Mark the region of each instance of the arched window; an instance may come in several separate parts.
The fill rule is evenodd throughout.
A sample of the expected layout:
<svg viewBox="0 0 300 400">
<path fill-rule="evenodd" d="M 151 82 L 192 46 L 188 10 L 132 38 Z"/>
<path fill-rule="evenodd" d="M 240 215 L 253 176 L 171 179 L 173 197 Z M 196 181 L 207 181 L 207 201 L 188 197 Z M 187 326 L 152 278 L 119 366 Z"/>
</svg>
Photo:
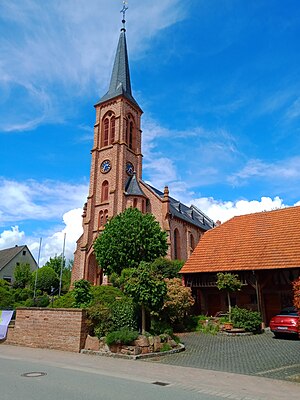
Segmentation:
<svg viewBox="0 0 300 400">
<path fill-rule="evenodd" d="M 108 210 L 104 210 L 104 223 L 105 225 L 108 221 Z"/>
<path fill-rule="evenodd" d="M 174 231 L 174 257 L 175 259 L 179 259 L 181 258 L 180 249 L 180 235 L 178 230 L 177 227 Z"/>
<path fill-rule="evenodd" d="M 126 142 L 129 148 L 134 150 L 136 145 L 136 139 L 134 122 L 133 117 L 129 114 L 126 120 Z"/>
<path fill-rule="evenodd" d="M 109 189 L 109 185 L 108 181 L 105 180 L 102 184 L 101 198 L 101 202 L 103 202 L 108 201 Z"/>
<path fill-rule="evenodd" d="M 110 134 L 110 144 L 112 144 L 115 140 L 115 118 L 113 115 L 111 119 Z"/>
<path fill-rule="evenodd" d="M 137 208 L 137 198 L 134 198 L 133 201 L 133 208 Z"/>
<path fill-rule="evenodd" d="M 195 249 L 195 240 L 193 234 L 190 234 L 190 247 L 192 251 Z"/>
<path fill-rule="evenodd" d="M 105 118 L 104 123 L 103 141 L 103 146 L 107 146 L 108 145 L 109 131 L 109 119 L 107 118 Z"/>
<path fill-rule="evenodd" d="M 101 147 L 103 147 L 107 146 L 115 141 L 115 117 L 114 115 L 110 110 L 105 116 L 103 120 L 103 132 L 102 136 Z"/>
<path fill-rule="evenodd" d="M 98 230 L 99 228 L 104 226 L 104 215 L 103 211 L 100 211 L 99 215 L 98 224 Z"/>
</svg>

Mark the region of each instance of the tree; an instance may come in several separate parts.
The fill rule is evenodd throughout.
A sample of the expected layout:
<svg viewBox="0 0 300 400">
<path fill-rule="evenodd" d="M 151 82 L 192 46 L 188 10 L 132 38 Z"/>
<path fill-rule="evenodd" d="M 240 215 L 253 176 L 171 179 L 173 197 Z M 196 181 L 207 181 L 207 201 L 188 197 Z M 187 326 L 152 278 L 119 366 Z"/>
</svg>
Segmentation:
<svg viewBox="0 0 300 400">
<path fill-rule="evenodd" d="M 82 308 L 88 307 L 90 304 L 93 297 L 91 293 L 91 285 L 89 281 L 82 279 L 74 282 L 74 286 L 73 293 L 75 302 L 74 303 L 75 307 Z"/>
<path fill-rule="evenodd" d="M 44 266 L 51 267 L 56 273 L 59 278 L 59 280 L 61 275 L 62 284 L 61 289 L 62 293 L 67 293 L 69 289 L 71 280 L 71 272 L 73 264 L 73 260 L 68 260 L 68 264 L 65 259 L 66 258 L 61 255 L 57 256 L 57 254 L 55 257 L 51 258 L 46 262 Z"/>
<path fill-rule="evenodd" d="M 0 279 L 0 310 L 3 309 L 5 309 L 12 308 L 13 304 L 13 297 L 12 292 L 10 288 L 10 284 L 6 281 L 2 279 Z"/>
<path fill-rule="evenodd" d="M 132 268 L 131 272 L 124 285 L 124 293 L 131 297 L 135 303 L 141 307 L 142 317 L 142 333 L 145 334 L 146 324 L 146 310 L 150 312 L 159 310 L 163 306 L 164 298 L 167 292 L 167 289 L 165 281 L 151 269 L 151 263 L 141 262 L 137 268 Z"/>
<path fill-rule="evenodd" d="M 216 283 L 219 290 L 225 290 L 227 293 L 228 302 L 229 314 L 229 321 L 231 321 L 231 304 L 230 293 L 233 292 L 241 290 L 242 283 L 239 279 L 237 274 L 227 273 L 218 273 L 217 276 L 217 281 Z"/>
<path fill-rule="evenodd" d="M 106 224 L 105 229 L 94 242 L 94 249 L 96 258 L 98 263 L 106 274 L 110 275 L 114 272 L 120 275 L 123 268 L 137 268 L 141 261 L 150 262 L 154 261 L 158 257 L 166 255 L 167 251 L 167 234 L 162 230 L 152 214 L 143 214 L 135 208 L 129 208 L 122 213 L 114 217 Z"/>
<path fill-rule="evenodd" d="M 22 263 L 18 265 L 17 264 L 14 270 L 14 282 L 13 284 L 14 288 L 25 288 L 29 283 L 30 285 L 31 277 L 31 271 L 30 264 L 26 263 Z"/>
<path fill-rule="evenodd" d="M 57 290 L 59 286 L 59 279 L 57 274 L 52 268 L 48 266 L 45 266 L 32 273 L 32 279 L 31 284 L 33 288 L 35 284 L 35 279 L 36 281 L 36 289 L 49 294 L 51 294 L 52 290 L 57 291 Z M 37 280 L 36 277 L 36 273 L 37 275 Z"/>
<path fill-rule="evenodd" d="M 66 261 L 64 256 L 64 260 L 62 256 L 62 255 L 57 256 L 56 254 L 53 258 L 49 257 L 51 258 L 46 262 L 44 266 L 49 267 L 50 267 L 55 271 L 58 276 L 60 276 L 61 270 L 62 269 L 64 270 L 66 267 Z"/>
<path fill-rule="evenodd" d="M 152 268 L 162 275 L 165 278 L 171 279 L 174 278 L 178 278 L 180 277 L 179 272 L 182 267 L 184 263 L 183 261 L 179 260 L 170 260 L 166 258 L 162 257 L 155 259 L 152 264 Z"/>
<path fill-rule="evenodd" d="M 167 291 L 161 313 L 160 313 L 165 321 L 166 319 L 173 325 L 183 325 L 184 321 L 191 309 L 195 302 L 194 298 L 192 297 L 191 288 L 182 285 L 181 279 L 177 278 L 171 279 L 165 279 L 167 287 Z"/>
</svg>

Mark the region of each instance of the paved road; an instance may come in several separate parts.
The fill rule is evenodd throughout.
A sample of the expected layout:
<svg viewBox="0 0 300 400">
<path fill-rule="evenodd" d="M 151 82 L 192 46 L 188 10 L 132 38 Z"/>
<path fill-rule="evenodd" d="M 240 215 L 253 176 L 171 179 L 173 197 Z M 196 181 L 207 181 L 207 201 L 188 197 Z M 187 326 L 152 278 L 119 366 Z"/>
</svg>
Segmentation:
<svg viewBox="0 0 300 400">
<path fill-rule="evenodd" d="M 279 339 L 275 339 L 270 331 L 261 335 L 249 336 L 238 336 L 232 337 L 220 335 L 212 335 L 197 333 L 191 333 L 181 336 L 181 340 L 186 344 L 186 352 L 152 360 L 158 363 L 213 370 L 266 377 L 276 379 L 280 379 L 300 382 L 300 340 Z"/>
<path fill-rule="evenodd" d="M 294 383 L 263 378 L 187 367 L 174 366 L 158 363 L 118 359 L 85 355 L 42 349 L 34 349 L 4 345 L 0 345 L 0 400 L 84 400 L 128 400 L 135 397 L 145 400 L 177 400 L 181 399 L 190 400 L 198 399 L 203 400 L 218 400 L 222 399 L 245 400 L 299 400 L 300 387 L 299 383 Z M 29 372 L 43 372 L 47 374 L 40 377 L 25 377 L 21 375 Z M 163 382 L 167 386 L 158 386 L 153 382 Z"/>
</svg>

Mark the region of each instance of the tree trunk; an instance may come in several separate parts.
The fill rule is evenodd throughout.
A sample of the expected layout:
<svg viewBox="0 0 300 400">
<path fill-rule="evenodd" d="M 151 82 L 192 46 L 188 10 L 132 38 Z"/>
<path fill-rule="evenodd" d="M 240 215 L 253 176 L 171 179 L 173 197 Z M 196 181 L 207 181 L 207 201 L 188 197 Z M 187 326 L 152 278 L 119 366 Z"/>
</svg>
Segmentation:
<svg viewBox="0 0 300 400">
<path fill-rule="evenodd" d="M 231 322 L 231 303 L 230 294 L 231 293 L 227 292 L 228 302 L 229 316 L 229 322 Z"/>
<path fill-rule="evenodd" d="M 146 314 L 144 305 L 142 304 L 141 308 L 142 314 L 142 333 L 144 336 L 146 329 Z"/>
</svg>

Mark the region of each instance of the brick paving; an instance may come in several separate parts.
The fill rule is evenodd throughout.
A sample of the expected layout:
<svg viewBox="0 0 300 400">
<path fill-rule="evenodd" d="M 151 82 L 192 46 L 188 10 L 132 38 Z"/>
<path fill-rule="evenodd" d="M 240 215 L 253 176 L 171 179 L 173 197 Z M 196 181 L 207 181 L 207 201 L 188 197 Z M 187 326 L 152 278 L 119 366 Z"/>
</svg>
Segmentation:
<svg viewBox="0 0 300 400">
<path fill-rule="evenodd" d="M 186 351 L 181 353 L 155 358 L 148 361 L 165 364 L 227 372 L 258 376 L 276 379 L 300 382 L 300 340 L 282 339 L 275 339 L 270 331 L 260 335 L 242 336 L 212 335 L 195 332 L 181 335 L 181 341 L 186 345 Z"/>
</svg>

